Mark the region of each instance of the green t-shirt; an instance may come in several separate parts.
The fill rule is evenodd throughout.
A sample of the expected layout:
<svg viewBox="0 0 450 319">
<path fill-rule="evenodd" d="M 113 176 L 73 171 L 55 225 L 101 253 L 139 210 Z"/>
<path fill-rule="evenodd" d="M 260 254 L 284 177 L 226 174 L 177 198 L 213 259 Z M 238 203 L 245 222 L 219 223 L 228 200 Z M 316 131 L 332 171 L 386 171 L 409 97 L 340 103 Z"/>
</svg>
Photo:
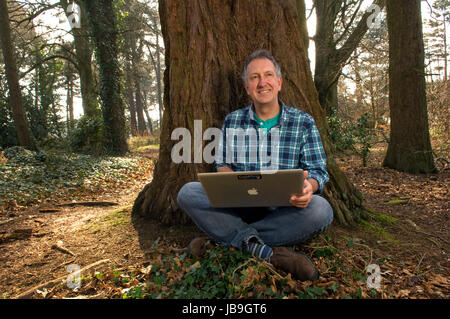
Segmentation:
<svg viewBox="0 0 450 319">
<path fill-rule="evenodd" d="M 254 113 L 254 117 L 257 122 L 260 125 L 258 126 L 264 130 L 262 130 L 263 134 L 264 134 L 270 130 L 273 127 L 279 123 L 279 119 L 281 114 L 281 109 L 280 112 L 274 117 L 266 120 L 262 120 L 257 117 L 256 113 Z"/>
</svg>

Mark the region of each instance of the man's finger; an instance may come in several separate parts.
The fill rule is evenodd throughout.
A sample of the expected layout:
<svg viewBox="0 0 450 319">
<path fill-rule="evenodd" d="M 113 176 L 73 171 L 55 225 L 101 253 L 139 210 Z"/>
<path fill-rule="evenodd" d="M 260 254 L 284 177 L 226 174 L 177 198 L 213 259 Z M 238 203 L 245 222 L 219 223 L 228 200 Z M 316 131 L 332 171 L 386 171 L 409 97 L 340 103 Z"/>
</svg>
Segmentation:
<svg viewBox="0 0 450 319">
<path fill-rule="evenodd" d="M 302 201 L 306 200 L 305 196 L 307 195 L 297 195 L 295 194 L 291 196 L 291 200 L 298 201 Z"/>
</svg>

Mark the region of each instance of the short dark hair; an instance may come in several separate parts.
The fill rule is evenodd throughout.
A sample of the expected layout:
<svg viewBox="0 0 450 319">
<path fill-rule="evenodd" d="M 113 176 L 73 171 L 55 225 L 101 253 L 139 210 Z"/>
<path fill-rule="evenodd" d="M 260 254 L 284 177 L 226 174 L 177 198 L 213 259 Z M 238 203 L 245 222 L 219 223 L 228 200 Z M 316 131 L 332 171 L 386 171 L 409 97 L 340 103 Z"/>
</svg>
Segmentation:
<svg viewBox="0 0 450 319">
<path fill-rule="evenodd" d="M 247 59 L 244 66 L 243 74 L 242 76 L 245 83 L 247 83 L 247 68 L 248 66 L 251 62 L 252 61 L 256 59 L 260 59 L 264 58 L 269 60 L 274 64 L 276 72 L 277 77 L 280 78 L 281 76 L 281 70 L 277 62 L 273 56 L 266 50 L 257 50 L 252 53 Z"/>
</svg>

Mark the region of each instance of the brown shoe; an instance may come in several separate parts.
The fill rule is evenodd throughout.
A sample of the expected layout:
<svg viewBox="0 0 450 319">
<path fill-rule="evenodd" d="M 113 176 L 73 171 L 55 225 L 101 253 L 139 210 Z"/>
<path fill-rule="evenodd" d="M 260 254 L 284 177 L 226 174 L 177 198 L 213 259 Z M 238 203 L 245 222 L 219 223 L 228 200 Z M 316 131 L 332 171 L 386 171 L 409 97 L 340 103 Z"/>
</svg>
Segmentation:
<svg viewBox="0 0 450 319">
<path fill-rule="evenodd" d="M 319 275 L 317 270 L 314 265 L 313 261 L 307 256 L 303 254 L 296 252 L 292 249 L 284 247 L 273 247 L 273 254 L 270 259 L 270 261 L 275 267 L 292 274 L 295 278 L 301 281 L 305 281 L 308 280 L 312 281 L 318 279 Z"/>
<path fill-rule="evenodd" d="M 202 256 L 206 253 L 206 251 L 212 248 L 213 248 L 212 240 L 210 238 L 206 237 L 199 237 L 195 238 L 189 243 L 187 247 L 187 254 L 193 257 L 198 258 Z"/>
</svg>

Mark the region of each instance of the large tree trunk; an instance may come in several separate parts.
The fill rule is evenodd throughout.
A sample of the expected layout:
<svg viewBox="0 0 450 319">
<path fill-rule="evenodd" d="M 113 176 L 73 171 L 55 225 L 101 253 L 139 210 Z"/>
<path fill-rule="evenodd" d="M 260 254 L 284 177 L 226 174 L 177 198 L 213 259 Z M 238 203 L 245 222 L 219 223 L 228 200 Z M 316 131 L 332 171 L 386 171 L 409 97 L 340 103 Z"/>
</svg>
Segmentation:
<svg viewBox="0 0 450 319">
<path fill-rule="evenodd" d="M 153 181 L 144 188 L 135 201 L 133 212 L 139 214 L 156 218 L 166 223 L 181 223 L 189 220 L 177 207 L 176 200 L 177 194 L 182 185 L 187 182 L 196 180 L 198 172 L 211 170 L 211 166 L 205 163 L 200 164 L 188 163 L 175 164 L 171 159 L 171 148 L 177 141 L 171 141 L 171 134 L 174 129 L 180 127 L 188 128 L 194 138 L 194 120 L 202 120 L 203 130 L 212 127 L 220 128 L 227 113 L 250 104 L 242 83 L 241 74 L 244 63 L 249 54 L 256 49 L 264 48 L 270 50 L 279 62 L 282 69 L 284 82 L 280 97 L 288 105 L 297 107 L 313 115 L 318 126 L 328 158 L 328 168 L 332 179 L 324 191 L 334 208 L 337 219 L 343 223 L 351 223 L 361 212 L 361 195 L 347 179 L 337 165 L 332 154 L 332 146 L 328 137 L 325 113 L 319 103 L 316 89 L 314 85 L 302 36 L 297 25 L 297 9 L 291 1 L 266 1 L 263 5 L 257 0 L 219 2 L 203 0 L 188 1 L 160 0 L 160 16 L 166 51 L 165 92 L 164 98 L 165 111 L 163 117 L 159 159 L 155 169 Z"/>
<path fill-rule="evenodd" d="M 9 102 L 12 110 L 14 122 L 19 142 L 20 145 L 31 150 L 38 150 L 34 139 L 31 133 L 29 123 L 24 110 L 16 62 L 14 50 L 11 37 L 11 32 L 9 20 L 8 9 L 6 0 L 0 0 L 0 43 L 4 59 L 7 81 L 9 89 Z"/>
<path fill-rule="evenodd" d="M 429 132 L 424 69 L 424 51 L 420 0 L 409 1 L 407 6 L 402 0 L 389 0 L 387 4 L 387 15 L 389 38 L 389 99 L 391 123 L 390 140 L 387 153 L 383 165 L 397 170 L 415 173 L 428 173 L 436 171 L 432 153 Z"/>
<path fill-rule="evenodd" d="M 100 94 L 102 101 L 102 113 L 104 126 L 103 135 L 104 145 L 107 153 L 114 155 L 124 154 L 128 151 L 128 147 L 126 137 L 126 132 L 124 108 L 124 104 L 121 97 L 120 71 L 118 61 L 117 32 L 115 11 L 112 0 L 84 0 L 83 2 L 86 10 L 96 48 L 96 54 L 99 67 L 100 79 Z"/>
</svg>

